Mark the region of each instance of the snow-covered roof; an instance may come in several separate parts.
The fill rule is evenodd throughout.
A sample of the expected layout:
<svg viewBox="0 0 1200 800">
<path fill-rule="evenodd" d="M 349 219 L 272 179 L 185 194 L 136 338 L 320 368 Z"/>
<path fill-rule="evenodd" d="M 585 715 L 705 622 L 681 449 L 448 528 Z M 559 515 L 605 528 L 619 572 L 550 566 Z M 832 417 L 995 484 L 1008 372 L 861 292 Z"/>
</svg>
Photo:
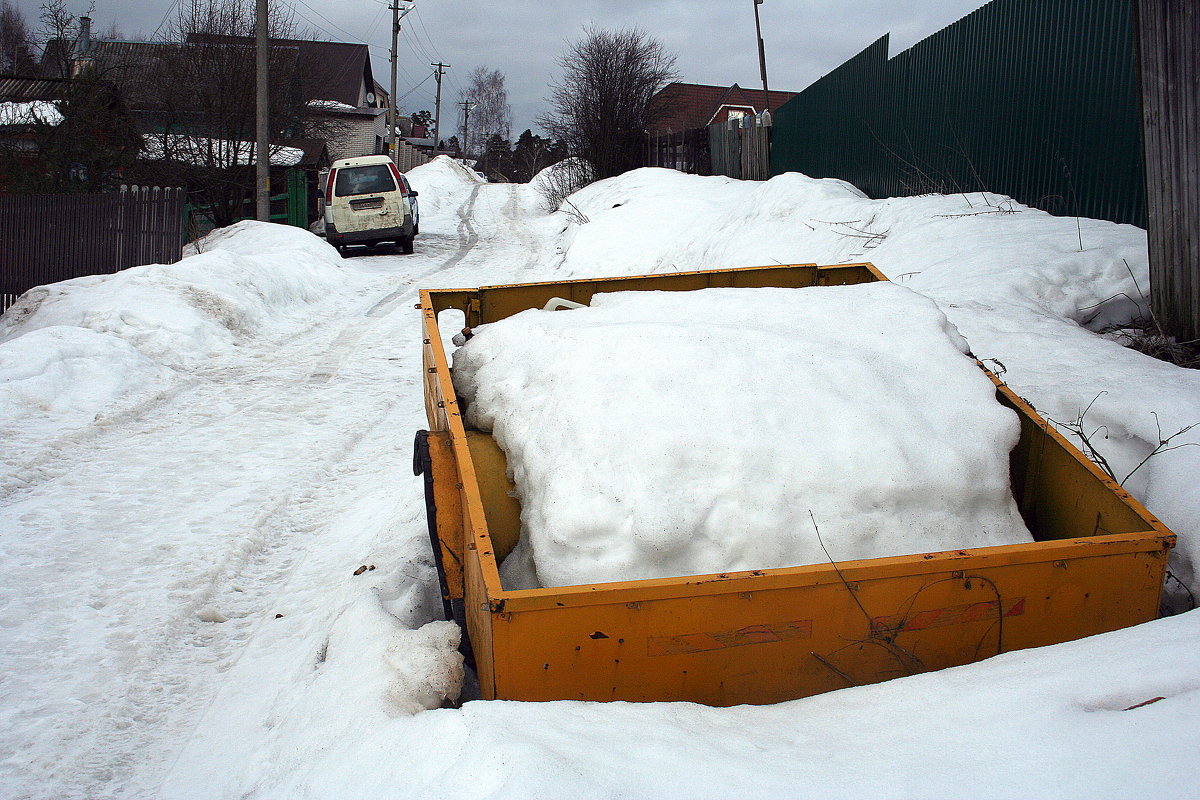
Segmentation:
<svg viewBox="0 0 1200 800">
<path fill-rule="evenodd" d="M 170 160 L 199 165 L 214 163 L 228 165 L 248 165 L 254 163 L 255 142 L 194 137 L 174 134 L 170 135 L 144 135 L 143 155 L 150 160 Z M 300 163 L 304 154 L 300 148 L 272 145 L 270 161 L 272 166 L 294 166 Z"/>
<path fill-rule="evenodd" d="M 354 111 L 361 110 L 352 105 L 334 100 L 310 100 L 305 104 L 310 108 L 326 110 L 345 111 Z"/>
<path fill-rule="evenodd" d="M 55 104 L 49 101 L 28 101 L 26 102 L 6 102 L 0 103 L 0 125 L 31 125 L 41 123 L 57 125 L 63 121 L 63 117 Z"/>
</svg>

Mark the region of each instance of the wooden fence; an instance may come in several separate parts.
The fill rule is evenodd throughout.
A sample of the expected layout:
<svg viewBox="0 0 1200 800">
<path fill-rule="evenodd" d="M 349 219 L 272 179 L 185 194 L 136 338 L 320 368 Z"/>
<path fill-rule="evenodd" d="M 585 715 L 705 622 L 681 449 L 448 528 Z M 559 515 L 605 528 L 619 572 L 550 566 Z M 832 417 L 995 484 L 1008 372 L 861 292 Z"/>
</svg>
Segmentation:
<svg viewBox="0 0 1200 800">
<path fill-rule="evenodd" d="M 770 144 L 771 128 L 755 124 L 750 127 L 730 127 L 728 123 L 723 122 L 706 127 L 647 137 L 647 165 L 675 169 L 685 173 L 705 175 L 720 175 L 749 180 L 767 180 L 770 176 Z"/>
<path fill-rule="evenodd" d="M 1200 340 L 1200 145 L 1195 130 L 1200 108 L 1200 11 L 1194 5 L 1166 0 L 1141 0 L 1137 3 L 1142 91 L 1151 290 L 1154 313 L 1160 324 L 1180 341 Z"/>
<path fill-rule="evenodd" d="M 647 139 L 647 165 L 675 169 L 685 173 L 706 175 L 711 174 L 708 131 L 705 127 L 664 134 L 649 135 Z"/>
<path fill-rule="evenodd" d="M 87 275 L 111 273 L 133 266 L 154 263 L 172 263 L 181 259 L 184 234 L 184 189 L 134 186 L 110 193 L 0 196 L 0 310 L 7 309 L 29 288 Z"/>
<path fill-rule="evenodd" d="M 748 127 L 729 127 L 727 123 L 709 126 L 710 147 L 712 155 L 712 174 L 747 180 L 766 180 L 771 176 L 770 165 L 771 127 L 755 124 Z"/>
</svg>

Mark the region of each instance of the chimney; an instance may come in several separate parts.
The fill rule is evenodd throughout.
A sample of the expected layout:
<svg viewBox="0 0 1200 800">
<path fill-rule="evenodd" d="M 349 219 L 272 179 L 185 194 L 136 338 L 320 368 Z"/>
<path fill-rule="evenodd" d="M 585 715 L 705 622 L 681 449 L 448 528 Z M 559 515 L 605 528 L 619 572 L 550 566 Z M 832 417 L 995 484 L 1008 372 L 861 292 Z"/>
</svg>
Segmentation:
<svg viewBox="0 0 1200 800">
<path fill-rule="evenodd" d="M 72 57 L 72 77 L 76 77 L 86 69 L 92 66 L 94 61 L 91 33 L 91 18 L 83 15 L 80 19 L 80 34 L 75 46 Z"/>
</svg>

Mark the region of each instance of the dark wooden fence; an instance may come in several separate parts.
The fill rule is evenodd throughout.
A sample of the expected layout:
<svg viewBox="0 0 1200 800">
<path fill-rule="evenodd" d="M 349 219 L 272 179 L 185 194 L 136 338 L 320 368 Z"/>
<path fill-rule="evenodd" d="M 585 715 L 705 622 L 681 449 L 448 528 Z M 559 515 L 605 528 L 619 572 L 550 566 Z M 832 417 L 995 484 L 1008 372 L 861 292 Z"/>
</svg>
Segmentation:
<svg viewBox="0 0 1200 800">
<path fill-rule="evenodd" d="M 172 263 L 181 259 L 184 236 L 184 189 L 173 188 L 130 187 L 111 193 L 0 196 L 0 310 L 6 309 L 29 288 L 87 275 L 111 273 L 133 266 L 154 263 Z"/>
<path fill-rule="evenodd" d="M 770 166 L 771 127 L 754 124 L 744 127 L 731 127 L 728 123 L 709 126 L 709 132 L 712 167 L 712 174 L 747 180 L 766 180 L 771 177 Z"/>
<path fill-rule="evenodd" d="M 709 137 L 707 128 L 698 128 L 665 134 L 652 134 L 647 137 L 647 165 L 675 169 L 685 173 L 706 175 L 711 174 L 710 167 Z"/>
<path fill-rule="evenodd" d="M 1167 0 L 1138 0 L 1138 18 L 1146 164 L 1148 230 L 1152 304 L 1159 323 L 1180 341 L 1200 340 L 1200 141 L 1197 137 L 1197 125 L 1200 118 L 1200 10 L 1194 4 Z"/>
<path fill-rule="evenodd" d="M 658 135 L 648 135 L 646 165 L 675 169 L 687 173 L 705 175 L 720 175 L 749 180 L 767 180 L 770 176 L 770 129 L 756 124 L 748 127 L 738 127 L 722 122 L 711 126 Z"/>
</svg>

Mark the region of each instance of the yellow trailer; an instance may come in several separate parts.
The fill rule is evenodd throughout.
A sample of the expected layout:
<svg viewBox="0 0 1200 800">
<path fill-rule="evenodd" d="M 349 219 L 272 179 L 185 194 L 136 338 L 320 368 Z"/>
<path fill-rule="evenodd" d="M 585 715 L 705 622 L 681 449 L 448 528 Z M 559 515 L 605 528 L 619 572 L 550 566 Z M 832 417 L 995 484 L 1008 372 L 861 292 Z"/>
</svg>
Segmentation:
<svg viewBox="0 0 1200 800">
<path fill-rule="evenodd" d="M 692 290 L 709 287 L 794 287 L 853 284 L 886 279 L 871 264 L 829 266 L 795 265 L 422 292 L 425 403 L 430 430 L 418 432 L 414 469 L 424 475 L 430 528 L 447 610 L 465 623 L 484 699 L 690 701 L 716 705 L 774 702 L 980 660 L 1001 652 L 1053 644 L 1155 619 L 1174 535 L 996 377 L 997 398 L 1021 417 L 1021 436 L 1010 462 L 1013 495 L 1036 541 L 1031 543 L 741 572 L 515 591 L 502 587 L 497 565 L 517 544 L 521 511 L 506 475 L 505 456 L 490 435 L 466 428 L 437 322 L 440 311 L 463 311 L 468 328 L 546 305 L 554 297 L 586 304 L 596 292 L 635 290 Z"/>
</svg>

